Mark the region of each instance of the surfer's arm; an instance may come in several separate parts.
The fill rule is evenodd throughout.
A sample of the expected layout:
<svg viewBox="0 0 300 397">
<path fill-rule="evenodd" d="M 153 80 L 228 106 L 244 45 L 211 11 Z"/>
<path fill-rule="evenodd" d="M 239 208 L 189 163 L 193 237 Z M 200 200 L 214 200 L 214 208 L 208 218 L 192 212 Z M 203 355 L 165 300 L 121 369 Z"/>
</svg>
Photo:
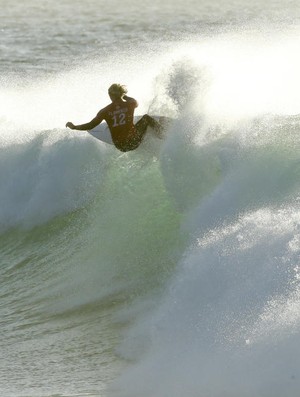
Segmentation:
<svg viewBox="0 0 300 397">
<path fill-rule="evenodd" d="M 90 130 L 94 128 L 102 122 L 104 118 L 101 114 L 101 112 L 99 112 L 96 117 L 91 120 L 90 122 L 83 124 L 79 125 L 75 125 L 71 122 L 67 122 L 66 127 L 67 127 L 74 130 L 78 130 L 85 131 Z"/>
<path fill-rule="evenodd" d="M 138 103 L 136 99 L 133 98 L 126 95 L 124 95 L 123 98 L 126 102 L 133 102 L 135 103 L 135 107 L 138 107 Z"/>
</svg>

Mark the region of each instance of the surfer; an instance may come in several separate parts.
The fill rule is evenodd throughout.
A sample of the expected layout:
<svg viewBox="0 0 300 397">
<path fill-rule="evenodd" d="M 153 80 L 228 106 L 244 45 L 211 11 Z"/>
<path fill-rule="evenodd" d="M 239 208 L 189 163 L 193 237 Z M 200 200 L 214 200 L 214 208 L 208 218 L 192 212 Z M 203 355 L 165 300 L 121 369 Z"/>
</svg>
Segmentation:
<svg viewBox="0 0 300 397">
<path fill-rule="evenodd" d="M 147 127 L 150 126 L 158 137 L 162 139 L 162 125 L 153 118 L 146 114 L 134 125 L 134 112 L 138 104 L 137 100 L 126 95 L 127 94 L 127 90 L 126 86 L 119 84 L 112 84 L 107 91 L 112 102 L 107 106 L 100 110 L 95 117 L 90 122 L 79 125 L 75 125 L 71 122 L 66 122 L 66 127 L 76 130 L 91 130 L 105 120 L 108 125 L 111 135 L 112 140 L 116 148 L 124 152 L 135 150 L 141 143 L 147 130 Z"/>
</svg>

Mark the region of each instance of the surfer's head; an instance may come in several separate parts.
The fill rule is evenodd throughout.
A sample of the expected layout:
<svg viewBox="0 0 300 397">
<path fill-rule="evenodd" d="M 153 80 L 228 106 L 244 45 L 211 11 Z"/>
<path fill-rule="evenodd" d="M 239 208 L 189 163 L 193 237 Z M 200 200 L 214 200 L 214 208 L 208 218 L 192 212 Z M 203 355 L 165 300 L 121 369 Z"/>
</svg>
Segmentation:
<svg viewBox="0 0 300 397">
<path fill-rule="evenodd" d="M 117 84 L 113 84 L 109 87 L 108 92 L 108 93 L 111 98 L 112 99 L 116 99 L 121 98 L 127 93 L 127 89 L 125 85 Z"/>
</svg>

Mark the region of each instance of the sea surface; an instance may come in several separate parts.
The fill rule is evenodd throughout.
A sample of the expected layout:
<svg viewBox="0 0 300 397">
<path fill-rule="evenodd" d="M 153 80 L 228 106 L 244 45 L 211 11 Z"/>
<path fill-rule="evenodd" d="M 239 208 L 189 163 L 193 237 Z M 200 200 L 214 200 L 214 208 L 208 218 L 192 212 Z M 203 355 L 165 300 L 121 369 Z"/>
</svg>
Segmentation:
<svg viewBox="0 0 300 397">
<path fill-rule="evenodd" d="M 300 397 L 300 4 L 298 0 L 230 0 L 125 0 L 121 1 L 85 0 L 0 0 L 0 395 L 4 397 Z M 65 129 L 67 120 L 80 124 L 91 120 L 100 109 L 109 103 L 107 89 L 111 83 L 127 84 L 129 95 L 137 98 L 140 104 L 136 114 L 164 115 L 172 118 L 164 140 L 158 140 L 149 131 L 142 145 L 134 152 L 123 153 L 83 132 Z"/>
</svg>

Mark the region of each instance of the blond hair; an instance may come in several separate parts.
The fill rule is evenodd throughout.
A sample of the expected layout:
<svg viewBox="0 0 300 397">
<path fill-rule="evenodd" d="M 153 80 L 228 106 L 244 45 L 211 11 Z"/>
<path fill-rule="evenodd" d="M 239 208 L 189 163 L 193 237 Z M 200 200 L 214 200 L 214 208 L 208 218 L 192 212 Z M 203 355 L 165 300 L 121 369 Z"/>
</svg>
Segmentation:
<svg viewBox="0 0 300 397">
<path fill-rule="evenodd" d="M 117 84 L 113 84 L 109 87 L 108 91 L 109 95 L 111 95 L 116 98 L 122 98 L 128 91 L 126 86 L 125 85 Z"/>
</svg>

